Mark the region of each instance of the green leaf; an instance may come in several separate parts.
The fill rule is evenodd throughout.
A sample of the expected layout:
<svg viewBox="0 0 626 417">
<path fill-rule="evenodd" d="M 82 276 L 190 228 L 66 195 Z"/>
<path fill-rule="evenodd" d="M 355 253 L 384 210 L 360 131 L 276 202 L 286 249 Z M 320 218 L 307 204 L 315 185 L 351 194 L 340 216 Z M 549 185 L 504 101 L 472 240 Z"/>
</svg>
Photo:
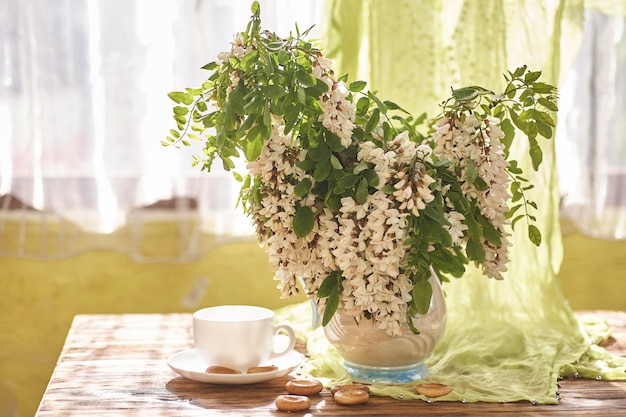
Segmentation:
<svg viewBox="0 0 626 417">
<path fill-rule="evenodd" d="M 251 114 L 254 112 L 258 111 L 261 107 L 262 106 L 264 101 L 262 96 L 257 92 L 255 90 L 254 94 L 245 105 L 244 107 L 244 111 L 249 114 Z M 229 103 L 228 101 L 227 104 Z"/>
<path fill-rule="evenodd" d="M 211 71 L 215 70 L 219 68 L 219 65 L 216 63 L 218 62 L 213 61 L 201 67 L 201 69 L 207 70 L 211 70 Z"/>
<path fill-rule="evenodd" d="M 187 107 L 179 106 L 175 106 L 173 109 L 174 113 L 177 115 L 179 115 L 184 116 L 188 114 L 189 110 Z"/>
<path fill-rule="evenodd" d="M 510 160 L 509 163 L 510 164 L 508 170 L 510 173 L 515 174 L 519 174 L 523 173 L 523 171 L 520 167 L 519 169 L 518 162 L 515 160 Z"/>
<path fill-rule="evenodd" d="M 531 122 L 526 125 L 525 133 L 528 137 L 531 140 L 535 140 L 536 137 L 538 133 L 538 127 L 536 123 Z"/>
<path fill-rule="evenodd" d="M 377 108 L 372 111 L 372 113 L 365 127 L 365 131 L 366 133 L 370 133 L 375 129 L 378 124 L 380 117 L 380 110 Z"/>
<path fill-rule="evenodd" d="M 271 116 L 269 104 L 263 108 L 263 125 L 267 127 L 271 126 Z"/>
<path fill-rule="evenodd" d="M 452 93 L 453 98 L 459 101 L 469 101 L 473 100 L 479 96 L 479 92 L 476 88 L 470 87 L 462 87 L 464 88 L 454 89 Z"/>
<path fill-rule="evenodd" d="M 360 116 L 364 116 L 367 112 L 369 108 L 370 104 L 370 100 L 366 97 L 360 97 L 356 104 L 356 114 Z"/>
<path fill-rule="evenodd" d="M 469 212 L 464 214 L 465 218 L 464 222 L 468 229 L 469 234 L 475 238 L 479 238 L 482 234 L 482 228 L 479 223 L 475 220 L 474 216 L 475 208 L 472 208 Z"/>
<path fill-rule="evenodd" d="M 284 65 L 291 60 L 291 55 L 285 51 L 283 50 L 279 50 L 277 56 L 278 63 L 281 65 Z"/>
<path fill-rule="evenodd" d="M 343 193 L 343 191 L 352 187 L 359 181 L 360 177 L 356 175 L 344 173 L 344 174 L 340 176 L 334 191 L 337 195 Z"/>
<path fill-rule="evenodd" d="M 301 237 L 305 237 L 313 230 L 314 224 L 314 215 L 311 207 L 307 206 L 300 206 L 296 211 L 293 220 L 293 229 L 296 236 Z"/>
<path fill-rule="evenodd" d="M 372 169 L 368 169 L 362 172 L 362 176 L 367 180 L 369 186 L 375 187 L 378 186 L 379 182 L 380 182 L 380 178 L 376 172 Z"/>
<path fill-rule="evenodd" d="M 170 92 L 169 94 L 168 92 L 168 97 L 177 103 L 181 103 L 187 105 L 191 105 L 193 102 L 193 95 L 183 92 Z"/>
<path fill-rule="evenodd" d="M 358 174 L 365 170 L 369 169 L 369 165 L 365 162 L 361 162 L 353 168 L 353 172 L 354 174 Z"/>
<path fill-rule="evenodd" d="M 530 241 L 536 245 L 536 246 L 540 246 L 542 239 L 541 233 L 540 232 L 538 228 L 534 225 L 530 224 L 528 227 L 528 234 Z"/>
<path fill-rule="evenodd" d="M 507 86 L 507 87 L 504 93 L 508 98 L 512 99 L 515 95 L 517 90 L 515 84 L 511 83 Z"/>
<path fill-rule="evenodd" d="M 504 134 L 504 137 L 501 139 L 501 143 L 504 145 L 507 152 L 511 145 L 515 135 L 515 129 L 511 123 L 510 119 L 505 119 L 500 123 L 500 127 Z"/>
<path fill-rule="evenodd" d="M 329 296 L 327 300 L 324 312 L 322 321 L 322 325 L 325 326 L 329 323 L 332 317 L 335 313 L 338 307 L 339 303 L 339 295 L 338 291 L 333 291 Z"/>
<path fill-rule="evenodd" d="M 430 204 L 426 205 L 425 209 L 421 211 L 429 218 L 436 222 L 440 225 L 449 224 L 439 206 L 438 208 L 434 202 Z"/>
<path fill-rule="evenodd" d="M 537 171 L 539 167 L 542 162 L 543 157 L 543 153 L 541 148 L 538 144 L 536 140 L 537 139 L 531 139 L 529 143 L 530 143 L 530 147 L 529 152 L 534 170 Z"/>
<path fill-rule="evenodd" d="M 350 84 L 348 88 L 348 89 L 353 92 L 359 92 L 363 90 L 366 86 L 368 84 L 364 81 L 356 81 L 351 83 Z"/>
<path fill-rule="evenodd" d="M 222 154 L 221 158 L 224 170 L 229 171 L 235 167 L 235 165 L 231 158 L 226 156 L 223 156 Z"/>
<path fill-rule="evenodd" d="M 519 97 L 518 100 L 526 106 L 528 107 L 533 105 L 534 103 L 534 96 L 535 92 L 533 90 L 529 89 L 525 89 Z"/>
<path fill-rule="evenodd" d="M 259 52 L 258 50 L 254 50 L 251 52 L 246 54 L 241 60 L 241 66 L 242 70 L 246 73 L 252 72 L 255 68 L 256 61 L 257 61 L 259 56 Z"/>
<path fill-rule="evenodd" d="M 306 104 L 306 93 L 305 89 L 301 88 L 297 88 L 297 96 L 299 103 L 300 103 L 304 105 Z"/>
<path fill-rule="evenodd" d="M 538 99 L 538 103 L 543 106 L 549 110 L 554 111 L 558 111 L 558 107 L 556 103 L 555 102 L 544 97 L 542 97 Z"/>
<path fill-rule="evenodd" d="M 537 82 L 532 84 L 532 89 L 537 93 L 543 94 L 547 94 L 552 93 L 555 89 L 555 87 L 549 84 L 541 82 Z"/>
<path fill-rule="evenodd" d="M 511 227 L 514 229 L 515 224 L 520 220 L 526 216 L 524 214 L 520 214 L 513 219 L 511 223 Z"/>
<path fill-rule="evenodd" d="M 266 95 L 272 100 L 280 98 L 286 94 L 285 90 L 283 86 L 279 85 L 271 84 L 273 85 L 268 85 L 262 88 Z"/>
<path fill-rule="evenodd" d="M 528 65 L 524 65 L 522 66 L 517 68 L 513 74 L 514 77 L 520 77 L 526 72 L 527 66 Z"/>
<path fill-rule="evenodd" d="M 367 201 L 368 193 L 368 183 L 366 179 L 362 178 L 359 183 L 357 187 L 355 195 L 355 199 L 358 204 L 363 204 Z"/>
<path fill-rule="evenodd" d="M 258 126 L 254 126 L 256 127 L 252 129 L 247 133 L 246 139 L 242 145 L 245 157 L 249 161 L 253 161 L 257 159 L 262 152 L 263 144 L 263 139 L 262 134 Z"/>
<path fill-rule="evenodd" d="M 466 248 L 466 252 L 469 259 L 482 263 L 485 261 L 485 251 L 483 245 L 472 236 L 467 242 Z"/>
<path fill-rule="evenodd" d="M 317 294 L 319 298 L 324 298 L 329 296 L 333 291 L 338 292 L 341 281 L 341 271 L 334 271 L 329 274 L 319 286 Z"/>
<path fill-rule="evenodd" d="M 380 111 L 380 113 L 385 114 L 387 113 L 387 107 L 377 96 L 370 92 L 368 92 L 368 97 L 372 99 L 376 104 L 377 107 Z"/>
<path fill-rule="evenodd" d="M 467 163 L 468 163 L 467 173 L 468 179 L 469 182 L 473 184 L 476 180 L 478 177 L 478 175 L 474 161 L 472 159 L 468 159 Z"/>
<path fill-rule="evenodd" d="M 483 231 L 483 235 L 486 240 L 493 245 L 497 246 L 501 246 L 501 236 L 499 232 L 483 215 L 478 216 L 478 220 L 482 227 Z"/>
<path fill-rule="evenodd" d="M 512 218 L 515 213 L 523 206 L 521 203 L 510 208 L 510 209 L 505 215 L 507 219 L 508 219 Z"/>
<path fill-rule="evenodd" d="M 317 82 L 317 78 L 314 75 L 304 71 L 297 71 L 296 73 L 296 77 L 301 84 L 306 87 L 310 87 L 315 86 Z"/>
<path fill-rule="evenodd" d="M 319 142 L 316 146 L 310 147 L 308 152 L 308 156 L 311 160 L 315 162 L 319 162 L 326 159 L 330 160 L 331 151 L 329 147 L 323 142 Z"/>
<path fill-rule="evenodd" d="M 304 179 L 294 186 L 294 192 L 298 197 L 302 198 L 308 194 L 312 186 L 312 183 L 310 179 L 306 178 L 304 178 Z"/>
<path fill-rule="evenodd" d="M 539 120 L 536 120 L 537 127 L 539 135 L 543 136 L 544 138 L 548 138 L 548 139 L 552 137 L 552 128 L 548 125 L 545 124 Z"/>
<path fill-rule="evenodd" d="M 429 310 L 433 292 L 431 284 L 428 280 L 419 280 L 415 282 L 412 291 L 412 303 L 416 309 L 419 314 L 426 314 Z"/>
<path fill-rule="evenodd" d="M 525 74 L 524 81 L 529 84 L 535 82 L 541 75 L 541 71 L 531 71 Z"/>
<path fill-rule="evenodd" d="M 409 113 L 393 101 L 386 100 L 383 102 L 389 110 L 399 110 L 405 113 Z"/>
<path fill-rule="evenodd" d="M 406 323 L 412 333 L 417 335 L 420 334 L 420 330 L 416 328 L 413 322 L 413 317 L 416 313 L 412 311 L 412 310 L 416 309 L 414 307 L 407 310 L 407 316 Z"/>
<path fill-rule="evenodd" d="M 315 162 L 310 159 L 305 159 L 305 160 L 297 162 L 296 165 L 297 166 L 301 169 L 307 171 L 311 169 L 315 166 Z"/>
<path fill-rule="evenodd" d="M 382 123 L 383 133 L 383 137 L 384 139 L 389 141 L 393 139 L 393 133 L 394 133 L 391 126 L 389 122 L 385 121 Z"/>
<path fill-rule="evenodd" d="M 323 159 L 317 164 L 313 173 L 314 179 L 319 182 L 327 179 L 332 170 L 332 165 L 329 157 L 328 159 Z"/>
<path fill-rule="evenodd" d="M 514 124 L 521 130 L 525 132 L 526 130 L 526 121 L 519 117 L 519 116 L 516 112 L 511 109 L 510 110 L 510 117 Z"/>
<path fill-rule="evenodd" d="M 284 113 L 284 118 L 285 124 L 284 133 L 289 134 L 299 121 L 299 106 L 289 106 L 287 110 Z"/>
<path fill-rule="evenodd" d="M 240 137 L 247 133 L 254 123 L 255 119 L 253 116 L 248 116 L 242 124 L 238 128 L 236 133 L 237 137 Z"/>
<path fill-rule="evenodd" d="M 329 193 L 328 193 L 324 201 L 325 201 L 327 207 L 332 210 L 336 212 L 341 208 L 341 197 L 331 192 Z"/>
<path fill-rule="evenodd" d="M 533 114 L 536 120 L 548 125 L 552 127 L 555 127 L 556 125 L 555 121 L 549 113 L 537 110 L 535 110 Z"/>
<path fill-rule="evenodd" d="M 447 274 L 451 274 L 456 277 L 460 277 L 464 274 L 465 270 L 464 262 L 466 262 L 466 258 L 457 252 L 453 253 L 448 250 L 436 250 L 430 253 L 431 257 L 433 260 L 433 267 L 442 271 Z"/>
<path fill-rule="evenodd" d="M 343 168 L 343 167 L 336 155 L 332 154 L 331 153 L 330 160 L 331 164 L 334 169 L 337 170 L 342 170 Z"/>
</svg>

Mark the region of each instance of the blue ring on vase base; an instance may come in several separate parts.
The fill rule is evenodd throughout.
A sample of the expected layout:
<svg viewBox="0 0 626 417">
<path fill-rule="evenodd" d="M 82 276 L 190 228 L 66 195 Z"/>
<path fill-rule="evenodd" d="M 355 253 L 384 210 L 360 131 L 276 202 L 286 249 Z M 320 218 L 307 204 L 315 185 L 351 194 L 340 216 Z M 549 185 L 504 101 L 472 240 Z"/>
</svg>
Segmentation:
<svg viewBox="0 0 626 417">
<path fill-rule="evenodd" d="M 373 367 L 358 365 L 344 360 L 343 366 L 351 376 L 354 382 L 368 384 L 376 383 L 389 384 L 403 384 L 408 383 L 425 378 L 429 375 L 428 367 L 423 363 L 402 367 Z"/>
</svg>

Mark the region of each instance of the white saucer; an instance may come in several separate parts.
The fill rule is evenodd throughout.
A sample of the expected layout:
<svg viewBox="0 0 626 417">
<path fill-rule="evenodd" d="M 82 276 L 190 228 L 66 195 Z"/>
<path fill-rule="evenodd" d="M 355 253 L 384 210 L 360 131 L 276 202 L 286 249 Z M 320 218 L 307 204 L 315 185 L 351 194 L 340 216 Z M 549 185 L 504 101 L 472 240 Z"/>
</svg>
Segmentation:
<svg viewBox="0 0 626 417">
<path fill-rule="evenodd" d="M 253 384 L 284 376 L 296 369 L 305 356 L 294 350 L 293 350 L 259 365 L 274 365 L 278 367 L 278 370 L 266 372 L 247 374 L 217 374 L 205 372 L 206 367 L 200 359 L 195 349 L 191 349 L 174 354 L 168 358 L 167 362 L 170 368 L 182 376 L 189 379 L 201 382 L 219 384 Z"/>
</svg>

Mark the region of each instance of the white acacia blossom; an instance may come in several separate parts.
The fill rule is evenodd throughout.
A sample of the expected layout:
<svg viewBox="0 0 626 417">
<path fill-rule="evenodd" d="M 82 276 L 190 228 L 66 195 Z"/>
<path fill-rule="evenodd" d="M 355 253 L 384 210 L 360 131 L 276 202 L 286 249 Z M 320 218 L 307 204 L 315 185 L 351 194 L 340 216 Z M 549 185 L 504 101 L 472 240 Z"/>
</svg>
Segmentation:
<svg viewBox="0 0 626 417">
<path fill-rule="evenodd" d="M 218 53 L 217 58 L 217 62 L 221 64 L 222 63 L 227 62 L 230 57 L 235 57 L 241 59 L 244 55 L 250 51 L 245 46 L 243 40 L 243 35 L 240 33 L 235 34 L 231 43 L 231 48 L 229 51 L 225 51 Z"/>
<path fill-rule="evenodd" d="M 323 126 L 339 137 L 341 142 L 344 147 L 348 147 L 352 141 L 352 133 L 355 126 L 355 106 L 351 101 L 347 100 L 348 90 L 343 82 L 332 82 L 329 93 L 322 96 L 320 102 L 323 112 L 318 119 L 322 122 Z"/>
<path fill-rule="evenodd" d="M 463 121 L 446 117 L 437 122 L 436 126 L 434 154 L 440 159 L 452 162 L 450 169 L 461 169 L 461 189 L 466 196 L 475 199 L 482 215 L 489 220 L 501 236 L 501 245 L 497 246 L 482 238 L 482 242 L 486 257 L 482 271 L 489 277 L 503 279 L 502 273 L 507 270 L 509 243 L 507 239 L 508 234 L 503 227 L 510 223 L 505 214 L 510 210 L 508 205 L 510 180 L 506 170 L 509 164 L 506 160 L 503 144 L 499 141 L 504 135 L 499 126 L 500 120 L 493 118 L 485 119 L 482 124 L 473 114 Z M 452 225 L 448 229 L 455 243 L 459 240 L 461 230 L 455 223 L 459 216 L 453 216 L 448 218 Z M 482 189 L 469 179 L 474 175 L 487 185 Z M 473 169 L 474 174 L 470 175 Z"/>
</svg>

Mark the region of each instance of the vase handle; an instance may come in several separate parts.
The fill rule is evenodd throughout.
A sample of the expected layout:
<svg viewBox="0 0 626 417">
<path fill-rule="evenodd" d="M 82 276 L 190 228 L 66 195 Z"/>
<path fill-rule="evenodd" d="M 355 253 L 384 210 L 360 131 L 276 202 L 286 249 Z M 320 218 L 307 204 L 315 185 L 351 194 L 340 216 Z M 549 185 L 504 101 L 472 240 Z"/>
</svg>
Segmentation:
<svg viewBox="0 0 626 417">
<path fill-rule="evenodd" d="M 319 327 L 321 323 L 320 316 L 315 302 L 311 297 L 309 300 L 311 308 L 312 315 L 311 328 L 313 330 Z M 304 279 L 300 278 L 298 278 L 299 281 L 301 286 L 305 293 L 307 293 L 305 284 Z"/>
<path fill-rule="evenodd" d="M 310 303 L 312 312 L 312 318 L 311 329 L 313 330 L 319 327 L 321 323 L 320 316 L 318 311 L 317 306 L 313 299 L 309 299 Z"/>
</svg>

